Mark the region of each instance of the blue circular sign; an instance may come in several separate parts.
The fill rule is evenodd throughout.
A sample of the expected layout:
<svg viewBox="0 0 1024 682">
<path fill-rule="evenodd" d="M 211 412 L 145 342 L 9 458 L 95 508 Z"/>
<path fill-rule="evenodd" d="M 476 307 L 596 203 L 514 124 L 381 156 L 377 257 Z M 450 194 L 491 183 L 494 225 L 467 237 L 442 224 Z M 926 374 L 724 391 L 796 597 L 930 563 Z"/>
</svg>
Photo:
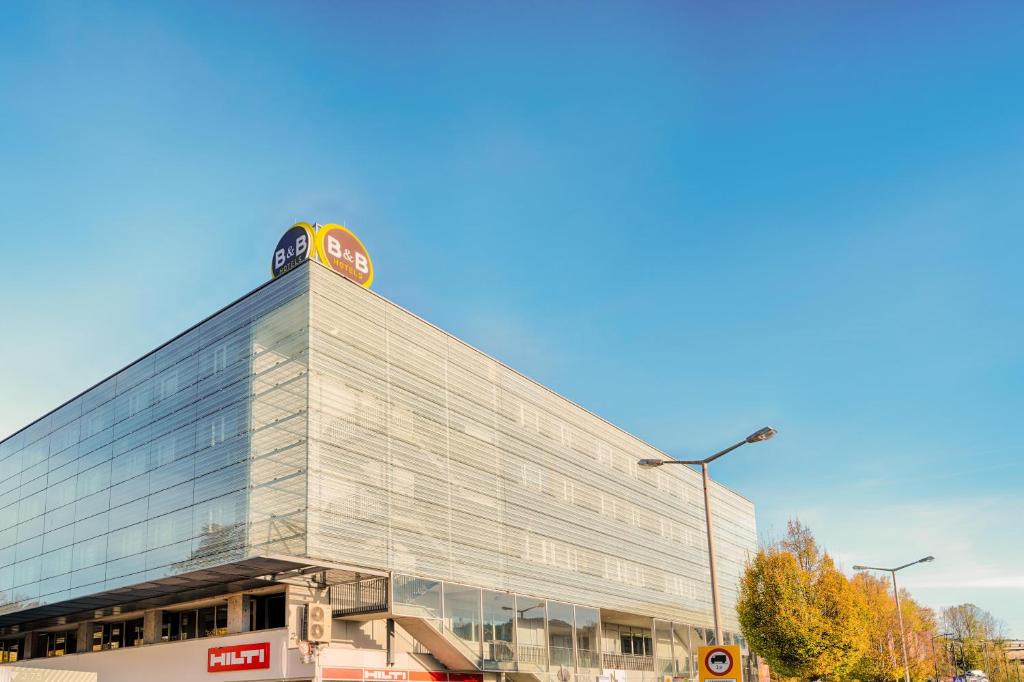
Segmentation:
<svg viewBox="0 0 1024 682">
<path fill-rule="evenodd" d="M 280 239 L 274 252 L 272 260 L 272 277 L 276 278 L 295 268 L 311 256 L 313 245 L 312 239 L 313 235 L 312 228 L 306 223 L 299 222 L 289 228 Z"/>
</svg>

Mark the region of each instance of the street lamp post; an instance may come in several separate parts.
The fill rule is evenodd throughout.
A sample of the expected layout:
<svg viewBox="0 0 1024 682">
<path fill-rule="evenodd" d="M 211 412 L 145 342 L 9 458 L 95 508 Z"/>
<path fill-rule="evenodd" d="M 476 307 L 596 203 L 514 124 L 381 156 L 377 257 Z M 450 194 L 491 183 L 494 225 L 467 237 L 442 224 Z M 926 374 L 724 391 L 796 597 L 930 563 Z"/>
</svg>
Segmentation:
<svg viewBox="0 0 1024 682">
<path fill-rule="evenodd" d="M 904 626 L 896 577 L 896 572 L 905 568 L 921 563 L 925 563 L 934 561 L 934 556 L 928 556 L 916 561 L 893 568 L 884 568 L 856 565 L 852 568 L 855 570 L 872 570 L 886 572 L 891 574 L 900 629 L 903 661 L 906 682 L 911 682 L 908 659 Z"/>
<path fill-rule="evenodd" d="M 710 576 L 716 644 L 720 645 L 724 643 L 721 623 L 717 579 L 716 564 L 710 495 L 710 481 L 708 471 L 708 464 L 730 452 L 746 444 L 768 440 L 776 434 L 775 428 L 765 427 L 750 435 L 743 440 L 702 460 L 678 460 L 642 459 L 637 462 L 641 468 L 653 468 L 668 464 L 698 465 L 701 467 L 707 531 Z"/>
</svg>

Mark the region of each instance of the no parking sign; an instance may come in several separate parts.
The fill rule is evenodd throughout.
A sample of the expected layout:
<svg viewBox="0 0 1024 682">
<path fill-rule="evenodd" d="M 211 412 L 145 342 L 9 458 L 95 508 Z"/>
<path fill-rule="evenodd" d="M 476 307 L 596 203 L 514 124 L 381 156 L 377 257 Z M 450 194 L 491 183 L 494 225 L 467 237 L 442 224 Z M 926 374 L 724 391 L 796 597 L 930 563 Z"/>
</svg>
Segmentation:
<svg viewBox="0 0 1024 682">
<path fill-rule="evenodd" d="M 698 647 L 699 682 L 743 682 L 740 647 L 736 645 L 720 645 Z"/>
</svg>

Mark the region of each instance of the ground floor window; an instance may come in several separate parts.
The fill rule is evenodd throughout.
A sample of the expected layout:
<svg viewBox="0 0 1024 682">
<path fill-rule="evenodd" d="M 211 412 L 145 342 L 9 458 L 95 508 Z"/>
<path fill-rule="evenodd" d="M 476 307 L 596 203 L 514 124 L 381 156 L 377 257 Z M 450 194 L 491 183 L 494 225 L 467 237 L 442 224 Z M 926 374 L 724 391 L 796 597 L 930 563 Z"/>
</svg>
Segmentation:
<svg viewBox="0 0 1024 682">
<path fill-rule="evenodd" d="M 93 651 L 109 650 L 142 645 L 144 641 L 143 630 L 143 618 L 126 621 L 108 622 L 98 622 L 94 624 L 92 647 Z"/>
<path fill-rule="evenodd" d="M 606 645 L 611 653 L 634 656 L 653 656 L 654 650 L 651 631 L 648 629 L 609 623 L 605 623 L 604 628 L 606 640 Z"/>
<path fill-rule="evenodd" d="M 0 640 L 0 663 L 16 662 L 23 657 L 23 638 L 16 639 Z"/>
<path fill-rule="evenodd" d="M 44 632 L 36 634 L 36 640 L 34 656 L 41 657 L 64 656 L 62 655 L 76 653 L 76 644 L 77 630 L 68 630 L 70 631 L 50 632 Z"/>
<path fill-rule="evenodd" d="M 227 608 L 226 603 L 207 607 L 177 611 L 163 611 L 161 639 L 165 641 L 176 641 L 227 634 Z"/>
</svg>

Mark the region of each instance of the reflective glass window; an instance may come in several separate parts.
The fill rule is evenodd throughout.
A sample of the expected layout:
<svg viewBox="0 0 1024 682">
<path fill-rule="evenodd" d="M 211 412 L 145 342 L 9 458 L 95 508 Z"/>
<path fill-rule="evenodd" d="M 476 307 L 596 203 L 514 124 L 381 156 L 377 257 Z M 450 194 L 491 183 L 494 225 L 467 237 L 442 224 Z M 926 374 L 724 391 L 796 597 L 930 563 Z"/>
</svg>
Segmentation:
<svg viewBox="0 0 1024 682">
<path fill-rule="evenodd" d="M 519 665 L 527 669 L 538 670 L 546 668 L 547 664 L 547 640 L 545 623 L 546 605 L 546 600 L 520 596 L 516 596 L 517 652 Z"/>
<path fill-rule="evenodd" d="M 515 652 L 513 646 L 515 622 L 515 599 L 512 594 L 487 591 L 483 591 L 483 622 L 484 666 L 502 670 L 504 665 L 512 663 L 515 659 Z"/>
<path fill-rule="evenodd" d="M 574 612 L 572 604 L 548 601 L 548 636 L 550 661 L 552 666 L 575 667 L 575 660 L 573 648 L 573 639 Z"/>
<path fill-rule="evenodd" d="M 393 601 L 398 611 L 404 614 L 440 620 L 441 616 L 441 594 L 442 590 L 440 581 L 417 578 L 399 574 L 395 574 L 393 582 Z"/>
<path fill-rule="evenodd" d="M 578 664 L 580 668 L 601 669 L 599 632 L 600 624 L 600 614 L 597 609 L 585 607 L 575 606 L 575 621 Z"/>
<path fill-rule="evenodd" d="M 444 583 L 444 612 L 445 628 L 461 641 L 464 646 L 464 652 L 475 662 L 479 662 L 479 643 L 481 639 L 481 589 L 448 583 Z"/>
</svg>

